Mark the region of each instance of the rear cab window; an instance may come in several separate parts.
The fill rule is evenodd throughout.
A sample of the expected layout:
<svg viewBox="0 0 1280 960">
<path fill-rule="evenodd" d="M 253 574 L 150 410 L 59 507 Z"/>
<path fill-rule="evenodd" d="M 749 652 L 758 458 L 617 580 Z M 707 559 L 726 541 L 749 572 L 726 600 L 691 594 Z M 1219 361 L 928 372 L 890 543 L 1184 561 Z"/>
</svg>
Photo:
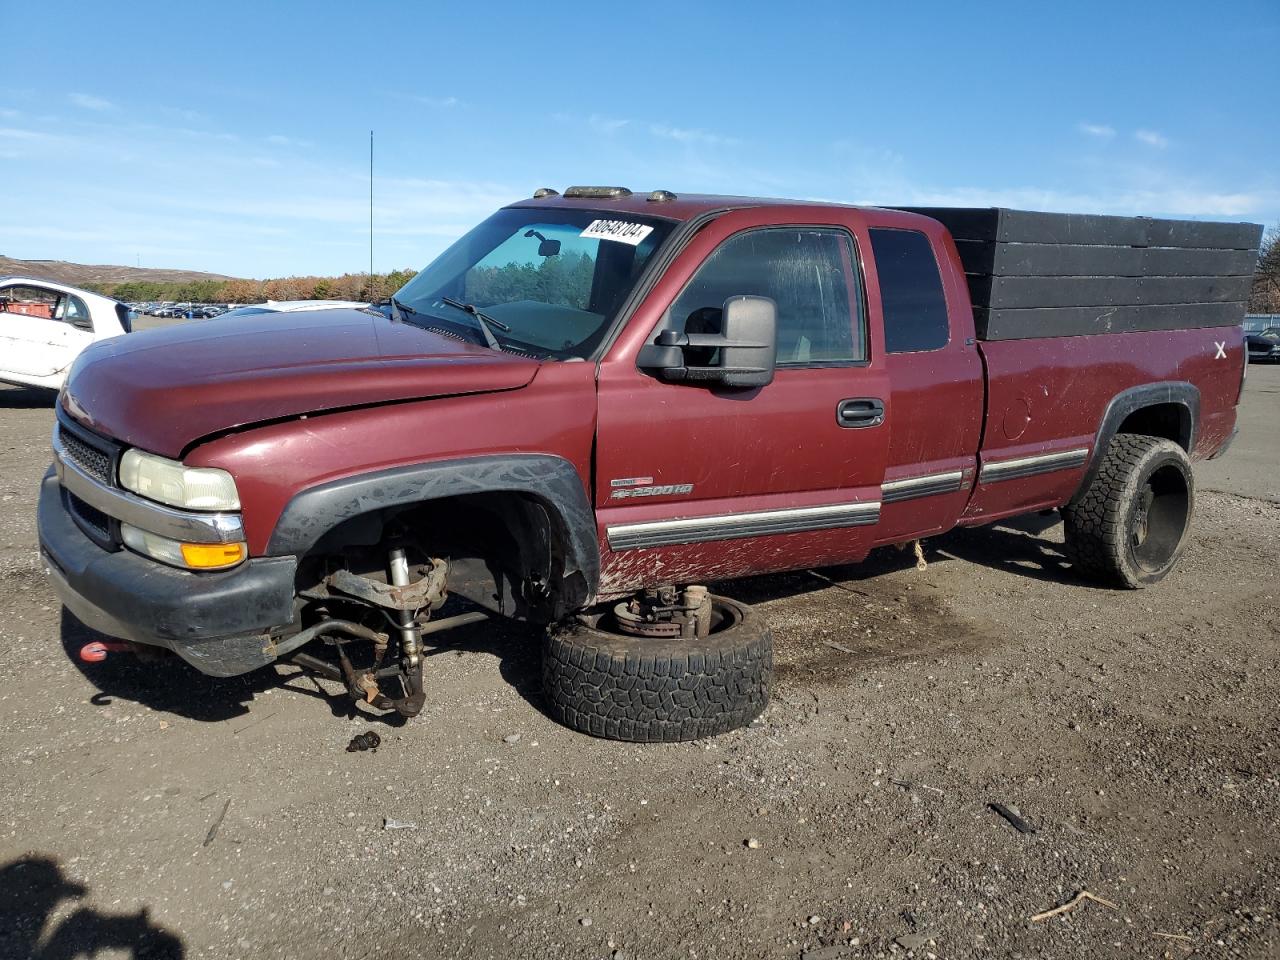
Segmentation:
<svg viewBox="0 0 1280 960">
<path fill-rule="evenodd" d="M 949 319 L 941 276 L 931 243 L 926 235 L 918 231 L 893 228 L 871 228 L 869 232 L 878 276 L 884 324 L 886 351 L 890 353 L 906 353 L 936 350 L 946 346 L 950 340 Z"/>
</svg>

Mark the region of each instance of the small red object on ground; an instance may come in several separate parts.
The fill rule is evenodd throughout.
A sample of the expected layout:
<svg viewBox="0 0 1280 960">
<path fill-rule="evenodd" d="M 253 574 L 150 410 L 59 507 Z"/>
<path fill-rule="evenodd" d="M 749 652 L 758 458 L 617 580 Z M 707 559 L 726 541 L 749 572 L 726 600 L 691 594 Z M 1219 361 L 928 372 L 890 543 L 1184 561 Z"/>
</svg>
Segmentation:
<svg viewBox="0 0 1280 960">
<path fill-rule="evenodd" d="M 84 645 L 79 652 L 79 657 L 83 662 L 94 663 L 105 661 L 109 652 L 124 652 L 129 650 L 129 644 L 122 642 L 109 642 L 95 641 Z"/>
</svg>

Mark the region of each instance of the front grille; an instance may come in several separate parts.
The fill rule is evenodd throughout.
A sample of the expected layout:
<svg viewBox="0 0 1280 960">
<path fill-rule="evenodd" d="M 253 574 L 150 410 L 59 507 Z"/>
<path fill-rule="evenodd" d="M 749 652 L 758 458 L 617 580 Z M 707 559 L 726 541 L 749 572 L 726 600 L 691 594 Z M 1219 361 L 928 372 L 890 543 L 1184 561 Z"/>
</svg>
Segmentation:
<svg viewBox="0 0 1280 960">
<path fill-rule="evenodd" d="M 111 456 L 86 443 L 60 425 L 59 430 L 59 439 L 69 459 L 84 472 L 105 485 L 113 485 Z"/>
<path fill-rule="evenodd" d="M 111 540 L 111 522 L 109 517 L 99 510 L 68 491 L 67 495 L 70 511 L 74 518 L 85 532 L 91 535 L 97 534 L 97 539 L 105 542 Z"/>
<path fill-rule="evenodd" d="M 56 442 L 68 473 L 73 468 L 104 488 L 117 488 L 116 469 L 122 447 L 117 443 L 73 422 L 62 410 L 57 410 Z M 117 522 L 108 514 L 73 493 L 64 485 L 65 506 L 72 519 L 85 535 L 105 549 L 114 550 L 119 548 Z"/>
</svg>

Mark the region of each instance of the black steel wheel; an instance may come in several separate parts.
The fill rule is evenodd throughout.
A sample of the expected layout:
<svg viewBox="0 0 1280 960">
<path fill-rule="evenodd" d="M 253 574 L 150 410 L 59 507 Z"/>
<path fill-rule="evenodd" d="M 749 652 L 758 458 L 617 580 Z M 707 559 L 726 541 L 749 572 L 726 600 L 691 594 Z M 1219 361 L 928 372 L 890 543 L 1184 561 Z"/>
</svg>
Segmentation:
<svg viewBox="0 0 1280 960">
<path fill-rule="evenodd" d="M 1169 440 L 1142 435 L 1120 434 L 1114 437 L 1089 488 L 1063 510 L 1067 556 L 1077 570 L 1092 579 L 1127 588 L 1140 588 L 1160 581 L 1174 568 L 1184 549 L 1194 504 L 1194 480 L 1189 459 L 1181 447 Z"/>
</svg>

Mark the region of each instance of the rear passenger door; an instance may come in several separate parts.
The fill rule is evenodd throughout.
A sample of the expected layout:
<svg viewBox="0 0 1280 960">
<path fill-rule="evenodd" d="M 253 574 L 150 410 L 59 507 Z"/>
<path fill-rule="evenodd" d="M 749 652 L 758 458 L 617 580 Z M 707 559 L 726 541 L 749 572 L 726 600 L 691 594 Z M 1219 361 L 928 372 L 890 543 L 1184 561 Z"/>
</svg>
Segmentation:
<svg viewBox="0 0 1280 960">
<path fill-rule="evenodd" d="M 873 256 L 867 268 L 871 310 L 881 315 L 894 416 L 882 499 L 882 515 L 876 542 L 895 543 L 951 529 L 964 510 L 973 486 L 983 418 L 984 373 L 974 336 L 967 287 L 954 259 L 947 256 L 948 236 L 938 224 L 887 212 L 872 213 L 868 231 Z"/>
<path fill-rule="evenodd" d="M 600 366 L 595 494 L 602 550 L 602 595 L 662 582 L 687 583 L 861 558 L 874 537 L 889 434 L 886 373 L 869 335 L 859 264 L 860 242 L 852 225 L 830 222 L 831 211 L 781 208 L 730 213 L 713 222 L 675 259 Z M 666 328 L 695 333 L 717 332 L 724 300 L 739 295 L 767 296 L 777 304 L 778 364 L 772 384 L 748 390 L 665 382 L 636 367 L 637 352 Z"/>
</svg>

